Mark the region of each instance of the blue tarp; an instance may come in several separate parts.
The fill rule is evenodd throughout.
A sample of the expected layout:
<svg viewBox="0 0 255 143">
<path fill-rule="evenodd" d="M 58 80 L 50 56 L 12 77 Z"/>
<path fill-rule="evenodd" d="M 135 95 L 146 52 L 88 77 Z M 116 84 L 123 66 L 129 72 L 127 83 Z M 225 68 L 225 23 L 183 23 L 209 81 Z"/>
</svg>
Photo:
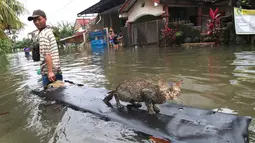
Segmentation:
<svg viewBox="0 0 255 143">
<path fill-rule="evenodd" d="M 126 108 L 122 109 L 112 108 L 108 107 L 102 100 L 108 92 L 104 89 L 93 88 L 84 86 L 82 87 L 71 86 L 69 87 L 62 88 L 49 92 L 41 92 L 35 93 L 47 99 L 54 100 L 67 106 L 83 112 L 89 112 L 107 121 L 110 120 L 118 122 L 123 124 L 135 131 L 150 135 L 167 139 L 177 143 L 248 143 L 249 139 L 248 128 L 251 121 L 251 117 L 247 117 L 201 109 L 190 107 L 178 104 L 174 104 L 166 103 L 159 106 L 161 110 L 160 114 L 152 115 L 147 114 L 144 106 L 140 109 L 130 109 Z M 111 103 L 115 103 L 114 99 Z"/>
</svg>

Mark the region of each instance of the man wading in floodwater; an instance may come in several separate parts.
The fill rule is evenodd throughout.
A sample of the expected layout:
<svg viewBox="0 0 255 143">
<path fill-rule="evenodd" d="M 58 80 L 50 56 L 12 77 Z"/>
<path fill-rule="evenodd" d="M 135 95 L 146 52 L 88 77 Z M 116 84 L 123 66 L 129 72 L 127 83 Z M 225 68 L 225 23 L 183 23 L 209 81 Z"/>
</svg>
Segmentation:
<svg viewBox="0 0 255 143">
<path fill-rule="evenodd" d="M 40 71 L 42 76 L 42 80 L 44 88 L 47 88 L 47 85 L 57 80 L 63 81 L 63 78 L 60 65 L 58 48 L 56 40 L 51 28 L 50 27 L 46 25 L 46 20 L 47 20 L 45 12 L 41 10 L 34 10 L 33 15 L 28 17 L 28 21 L 32 21 L 39 31 L 39 33 L 37 36 L 37 41 L 39 42 L 39 46 L 40 60 L 41 61 L 40 66 Z"/>
</svg>

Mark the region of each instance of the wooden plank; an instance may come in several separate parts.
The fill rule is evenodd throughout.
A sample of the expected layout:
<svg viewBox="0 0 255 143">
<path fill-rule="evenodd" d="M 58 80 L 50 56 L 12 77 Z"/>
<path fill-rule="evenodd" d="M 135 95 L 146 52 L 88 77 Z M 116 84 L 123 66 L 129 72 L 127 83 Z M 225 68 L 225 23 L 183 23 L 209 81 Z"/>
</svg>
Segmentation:
<svg viewBox="0 0 255 143">
<path fill-rule="evenodd" d="M 106 89 L 89 87 L 85 86 L 80 87 L 74 86 L 65 86 L 67 87 L 47 92 L 32 92 L 46 99 L 54 100 L 62 104 L 82 112 L 88 112 L 93 114 L 102 119 L 107 121 L 111 120 L 120 123 L 137 132 L 143 133 L 145 134 L 164 138 L 176 143 L 223 143 L 249 143 L 248 128 L 251 121 L 251 117 L 238 116 L 238 115 L 222 113 L 214 111 L 195 108 L 179 104 L 169 103 L 161 104 L 159 107 L 161 111 L 159 114 L 153 115 L 149 115 L 144 105 L 141 109 L 133 108 L 128 108 L 128 107 L 121 109 L 116 108 L 116 103 L 113 99 L 114 106 L 107 105 L 102 101 L 108 91 Z"/>
</svg>

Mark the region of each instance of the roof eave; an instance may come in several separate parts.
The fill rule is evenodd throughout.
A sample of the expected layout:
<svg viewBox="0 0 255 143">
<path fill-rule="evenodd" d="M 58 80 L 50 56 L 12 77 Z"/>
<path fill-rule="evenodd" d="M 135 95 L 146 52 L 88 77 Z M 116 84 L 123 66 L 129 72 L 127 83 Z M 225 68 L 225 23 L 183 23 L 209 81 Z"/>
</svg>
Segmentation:
<svg viewBox="0 0 255 143">
<path fill-rule="evenodd" d="M 125 3 L 125 0 L 102 0 L 90 7 L 77 14 L 79 16 L 83 15 L 84 14 L 100 13 L 110 9 L 113 7 L 115 7 L 119 5 L 123 5 L 121 4 Z M 92 11 L 90 12 L 87 11 Z"/>
<path fill-rule="evenodd" d="M 133 6 L 137 1 L 138 0 L 127 0 L 122 6 L 119 10 L 120 15 L 122 13 L 128 12 Z"/>
</svg>

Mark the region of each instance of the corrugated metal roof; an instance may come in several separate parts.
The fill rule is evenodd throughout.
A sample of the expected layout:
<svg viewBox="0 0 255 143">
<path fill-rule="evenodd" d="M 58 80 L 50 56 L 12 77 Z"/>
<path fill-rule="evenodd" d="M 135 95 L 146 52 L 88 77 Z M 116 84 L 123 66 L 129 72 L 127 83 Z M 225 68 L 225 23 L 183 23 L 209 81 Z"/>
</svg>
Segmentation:
<svg viewBox="0 0 255 143">
<path fill-rule="evenodd" d="M 78 14 L 78 15 L 89 14 L 97 13 L 101 13 L 112 8 L 122 4 L 126 1 L 124 0 L 102 0 L 100 1 L 94 5 L 86 9 L 79 13 Z"/>
<path fill-rule="evenodd" d="M 126 0 L 126 1 L 119 10 L 119 14 L 120 13 L 128 12 L 131 7 L 135 4 L 137 0 Z"/>
</svg>

